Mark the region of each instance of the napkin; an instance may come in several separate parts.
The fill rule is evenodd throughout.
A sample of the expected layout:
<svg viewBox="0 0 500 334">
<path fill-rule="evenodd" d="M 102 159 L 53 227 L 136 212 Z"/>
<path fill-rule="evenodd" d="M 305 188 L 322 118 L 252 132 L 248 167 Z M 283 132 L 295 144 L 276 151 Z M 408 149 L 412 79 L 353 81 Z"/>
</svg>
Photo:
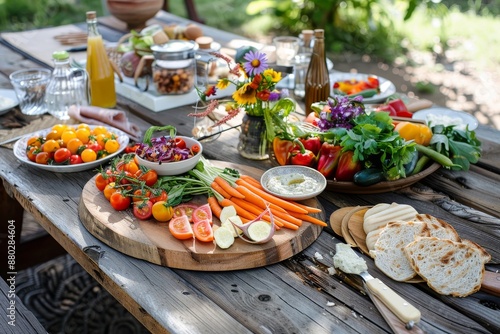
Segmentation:
<svg viewBox="0 0 500 334">
<path fill-rule="evenodd" d="M 106 125 L 114 127 L 127 133 L 132 140 L 136 141 L 140 141 L 142 134 L 142 132 L 138 126 L 130 122 L 129 121 L 124 111 L 113 109 L 108 109 L 91 106 L 81 106 L 71 105 L 68 111 L 69 116 L 77 120 L 77 121 L 91 125 Z"/>
</svg>

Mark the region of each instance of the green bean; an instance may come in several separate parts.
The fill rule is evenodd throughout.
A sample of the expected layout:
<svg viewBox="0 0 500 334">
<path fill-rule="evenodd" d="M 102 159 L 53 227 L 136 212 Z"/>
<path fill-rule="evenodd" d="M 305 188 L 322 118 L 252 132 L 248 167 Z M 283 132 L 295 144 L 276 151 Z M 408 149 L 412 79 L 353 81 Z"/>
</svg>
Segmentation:
<svg viewBox="0 0 500 334">
<path fill-rule="evenodd" d="M 413 170 L 410 175 L 414 175 L 418 173 L 423 170 L 423 169 L 431 159 L 426 155 L 422 155 L 418 160 Z"/>
<path fill-rule="evenodd" d="M 449 157 L 438 152 L 429 147 L 424 146 L 419 144 L 414 145 L 418 151 L 423 154 L 427 156 L 444 167 L 460 167 L 460 165 L 454 164 L 452 160 Z"/>
</svg>

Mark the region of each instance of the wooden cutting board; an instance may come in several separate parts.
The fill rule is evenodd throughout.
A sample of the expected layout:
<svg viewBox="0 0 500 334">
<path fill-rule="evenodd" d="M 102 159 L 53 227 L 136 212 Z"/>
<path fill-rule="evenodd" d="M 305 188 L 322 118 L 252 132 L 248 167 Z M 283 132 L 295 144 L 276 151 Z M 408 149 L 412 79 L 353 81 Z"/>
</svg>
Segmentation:
<svg viewBox="0 0 500 334">
<path fill-rule="evenodd" d="M 282 261 L 302 251 L 316 240 L 323 227 L 306 222 L 296 231 L 283 228 L 276 232 L 272 240 L 268 243 L 259 245 L 247 243 L 240 239 L 236 239 L 234 244 L 229 248 L 224 250 L 216 247 L 215 243 L 205 243 L 193 240 L 181 241 L 174 238 L 168 230 L 168 223 L 160 223 L 154 220 L 141 221 L 135 218 L 130 210 L 124 211 L 115 211 L 95 185 L 95 176 L 84 187 L 78 209 L 80 218 L 83 224 L 90 233 L 109 246 L 125 254 L 160 265 L 173 268 L 204 271 L 222 271 L 253 268 L 264 266 Z M 215 165 L 233 168 L 243 173 L 260 179 L 262 171 L 252 167 L 223 162 L 211 161 Z M 316 198 L 301 202 L 307 205 L 322 208 L 318 200 Z M 324 210 L 315 216 L 325 222 Z M 202 196 L 194 200 L 200 204 L 207 203 Z M 220 225 L 218 219 L 214 216 L 214 225 Z"/>
</svg>

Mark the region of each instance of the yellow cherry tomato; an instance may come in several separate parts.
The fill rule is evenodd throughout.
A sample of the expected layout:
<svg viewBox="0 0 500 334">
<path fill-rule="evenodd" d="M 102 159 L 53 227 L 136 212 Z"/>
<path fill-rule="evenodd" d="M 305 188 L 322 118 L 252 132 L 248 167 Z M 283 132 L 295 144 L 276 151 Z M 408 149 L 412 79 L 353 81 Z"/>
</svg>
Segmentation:
<svg viewBox="0 0 500 334">
<path fill-rule="evenodd" d="M 119 150 L 120 145 L 117 140 L 113 139 L 109 139 L 105 142 L 105 146 L 104 147 L 107 152 L 111 154 Z"/>
<path fill-rule="evenodd" d="M 97 158 L 97 153 L 93 150 L 88 148 L 84 150 L 83 150 L 81 154 L 82 161 L 85 162 L 91 162 L 96 160 Z"/>
<path fill-rule="evenodd" d="M 169 221 L 173 216 L 173 210 L 171 206 L 167 206 L 165 201 L 159 201 L 155 203 L 154 202 L 152 209 L 152 213 L 154 218 L 159 221 L 164 222 Z"/>
<path fill-rule="evenodd" d="M 93 129 L 92 133 L 95 135 L 103 134 L 105 135 L 108 131 L 106 127 L 102 126 L 97 126 Z"/>
<path fill-rule="evenodd" d="M 81 140 L 77 138 L 72 138 L 74 139 L 69 140 L 66 146 L 71 153 L 72 155 L 77 154 L 79 148 L 84 145 L 82 141 Z"/>
<path fill-rule="evenodd" d="M 70 130 L 67 130 L 63 132 L 61 136 L 61 139 L 66 146 L 69 141 L 70 140 L 77 137 L 75 132 Z"/>
<path fill-rule="evenodd" d="M 60 146 L 58 142 L 56 140 L 50 139 L 51 140 L 47 140 L 41 147 L 42 151 L 45 152 L 50 153 L 55 152 L 58 148 L 59 150 Z"/>
<path fill-rule="evenodd" d="M 77 138 L 80 140 L 85 144 L 89 142 L 91 133 L 90 129 L 84 128 L 78 128 L 75 133 Z"/>
</svg>

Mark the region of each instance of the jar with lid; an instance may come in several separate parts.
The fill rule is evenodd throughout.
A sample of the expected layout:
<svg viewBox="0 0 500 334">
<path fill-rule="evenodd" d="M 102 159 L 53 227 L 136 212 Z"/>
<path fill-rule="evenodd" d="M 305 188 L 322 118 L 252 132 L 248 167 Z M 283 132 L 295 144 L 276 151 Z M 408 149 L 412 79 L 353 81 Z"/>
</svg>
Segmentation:
<svg viewBox="0 0 500 334">
<path fill-rule="evenodd" d="M 57 51 L 52 54 L 54 65 L 54 69 L 52 73 L 51 79 L 46 89 L 45 98 L 45 102 L 48 112 L 55 117 L 62 120 L 66 120 L 70 118 L 68 114 L 68 110 L 71 105 L 78 105 L 76 106 L 88 105 L 88 95 L 87 76 L 85 70 L 71 67 L 69 62 L 69 54 L 65 51 Z"/>
<path fill-rule="evenodd" d="M 213 37 L 204 36 L 200 36 L 195 41 L 198 45 L 198 49 L 196 53 L 196 62 L 197 66 L 196 73 L 196 86 L 203 89 L 208 86 L 210 78 L 214 76 L 217 65 L 217 59 L 212 53 L 220 52 L 221 44 L 214 42 Z"/>
<path fill-rule="evenodd" d="M 153 52 L 154 60 L 152 66 L 154 84 L 158 93 L 164 95 L 174 95 L 187 94 L 193 89 L 196 76 L 196 65 L 195 54 L 198 47 L 194 41 L 175 40 L 171 40 L 166 43 L 161 45 L 154 45 L 150 47 Z"/>
</svg>

